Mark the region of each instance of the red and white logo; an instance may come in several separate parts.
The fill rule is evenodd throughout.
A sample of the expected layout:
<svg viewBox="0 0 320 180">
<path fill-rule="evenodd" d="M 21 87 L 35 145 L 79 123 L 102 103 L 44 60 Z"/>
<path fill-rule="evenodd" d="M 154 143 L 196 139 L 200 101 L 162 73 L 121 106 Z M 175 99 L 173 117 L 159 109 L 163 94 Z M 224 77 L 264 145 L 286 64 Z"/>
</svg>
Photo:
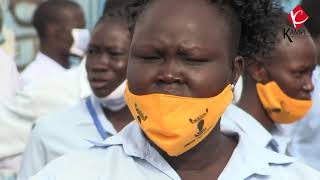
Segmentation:
<svg viewBox="0 0 320 180">
<path fill-rule="evenodd" d="M 288 15 L 288 18 L 291 23 L 293 24 L 296 29 L 299 29 L 309 18 L 308 14 L 304 11 L 300 5 L 296 6 Z"/>
</svg>

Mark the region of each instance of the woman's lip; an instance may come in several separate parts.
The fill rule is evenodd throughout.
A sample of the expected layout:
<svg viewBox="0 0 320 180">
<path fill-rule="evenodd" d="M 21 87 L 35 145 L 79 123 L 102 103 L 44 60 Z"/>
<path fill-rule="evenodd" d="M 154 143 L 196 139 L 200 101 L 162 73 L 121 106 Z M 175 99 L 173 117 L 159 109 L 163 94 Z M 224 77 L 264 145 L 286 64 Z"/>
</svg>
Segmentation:
<svg viewBox="0 0 320 180">
<path fill-rule="evenodd" d="M 170 88 L 161 88 L 163 89 L 159 89 L 158 92 L 158 93 L 163 94 L 165 94 L 177 96 L 185 96 L 183 95 L 185 94 L 180 91 L 176 89 Z"/>
<path fill-rule="evenodd" d="M 308 93 L 304 93 L 300 95 L 299 98 L 299 99 L 304 100 L 311 100 L 312 96 L 311 97 L 311 92 L 310 94 Z"/>
<path fill-rule="evenodd" d="M 104 80 L 93 80 L 95 81 L 90 81 L 90 85 L 95 89 L 103 88 L 107 86 L 109 83 L 108 81 Z"/>
</svg>

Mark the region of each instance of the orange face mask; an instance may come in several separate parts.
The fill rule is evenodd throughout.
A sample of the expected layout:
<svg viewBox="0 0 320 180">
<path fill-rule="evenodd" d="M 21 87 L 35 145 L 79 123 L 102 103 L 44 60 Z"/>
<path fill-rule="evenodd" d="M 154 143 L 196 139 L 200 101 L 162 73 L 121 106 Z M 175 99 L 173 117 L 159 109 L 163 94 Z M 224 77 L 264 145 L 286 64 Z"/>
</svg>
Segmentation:
<svg viewBox="0 0 320 180">
<path fill-rule="evenodd" d="M 216 125 L 228 105 L 232 102 L 233 96 L 231 85 L 229 85 L 218 95 L 211 98 L 192 98 L 161 94 L 154 94 L 138 96 L 131 93 L 127 87 L 125 94 L 125 98 L 128 106 L 133 116 L 139 121 L 139 125 L 145 133 L 155 144 L 169 155 L 172 156 L 178 156 L 191 149 L 204 139 L 212 130 Z"/>
<path fill-rule="evenodd" d="M 310 100 L 302 100 L 294 99 L 286 95 L 277 84 L 277 83 L 273 81 L 264 85 L 260 83 L 257 83 L 256 87 L 257 89 L 258 95 L 263 106 L 266 110 L 269 116 L 274 122 L 282 124 L 287 124 L 295 122 L 302 118 L 308 112 L 312 105 L 312 101 Z"/>
</svg>

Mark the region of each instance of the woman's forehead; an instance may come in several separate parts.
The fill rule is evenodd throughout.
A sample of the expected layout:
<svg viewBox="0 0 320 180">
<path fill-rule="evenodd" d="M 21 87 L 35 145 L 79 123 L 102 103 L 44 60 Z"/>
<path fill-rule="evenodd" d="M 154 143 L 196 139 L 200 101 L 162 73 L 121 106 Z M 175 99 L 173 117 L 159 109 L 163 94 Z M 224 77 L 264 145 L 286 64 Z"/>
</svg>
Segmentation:
<svg viewBox="0 0 320 180">
<path fill-rule="evenodd" d="M 190 0 L 163 0 L 159 1 L 155 1 L 145 8 L 142 14 L 138 20 L 138 22 L 143 21 L 154 22 L 159 24 L 163 22 L 169 21 L 171 23 L 178 23 L 182 21 L 185 21 L 189 19 L 197 19 L 198 25 L 214 26 L 217 28 L 222 25 L 216 26 L 215 23 L 220 21 L 225 22 L 227 19 L 222 12 L 215 4 L 211 4 L 206 1 L 202 0 L 196 0 L 198 1 Z M 225 23 L 228 25 L 230 24 Z"/>
<path fill-rule="evenodd" d="M 210 5 L 204 1 L 201 3 L 195 3 L 195 1 L 187 0 L 186 3 L 181 4 L 181 1 L 179 0 L 172 1 L 180 4 L 179 11 L 174 7 L 177 4 L 171 4 L 171 1 L 169 1 L 165 0 L 162 2 L 156 2 L 150 5 L 145 11 L 139 20 L 136 25 L 134 36 L 134 43 L 136 39 L 141 40 L 145 40 L 149 38 L 154 40 L 165 36 L 170 37 L 178 38 L 182 36 L 185 37 L 184 41 L 195 40 L 202 42 L 208 42 L 207 44 L 228 42 L 230 34 L 229 23 L 225 17 L 221 13 L 218 9 Z"/>
<path fill-rule="evenodd" d="M 276 62 L 283 65 L 290 67 L 296 67 L 310 64 L 310 65 L 314 64 L 317 57 L 317 52 L 316 47 L 312 39 L 308 37 L 302 37 L 300 38 L 294 38 L 294 41 L 292 42 L 287 41 L 287 39 L 282 39 L 275 48 L 276 49 L 272 52 L 273 56 L 272 62 Z"/>
</svg>

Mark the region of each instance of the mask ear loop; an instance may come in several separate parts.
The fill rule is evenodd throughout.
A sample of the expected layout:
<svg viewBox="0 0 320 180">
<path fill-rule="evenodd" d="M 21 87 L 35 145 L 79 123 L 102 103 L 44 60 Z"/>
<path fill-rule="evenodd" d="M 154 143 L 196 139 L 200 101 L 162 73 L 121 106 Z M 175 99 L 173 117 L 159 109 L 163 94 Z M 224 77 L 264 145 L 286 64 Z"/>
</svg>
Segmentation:
<svg viewBox="0 0 320 180">
<path fill-rule="evenodd" d="M 232 78 L 231 83 L 231 89 L 233 96 L 232 102 L 236 101 L 235 100 L 235 95 L 234 91 L 236 82 L 234 82 L 234 63 L 232 60 L 231 69 L 231 80 Z"/>
<path fill-rule="evenodd" d="M 232 71 L 231 72 L 231 76 L 233 80 L 232 79 L 231 88 L 231 89 L 234 94 L 234 90 L 237 82 L 234 82 L 234 74 L 233 76 L 234 70 L 234 61 L 232 61 L 231 67 Z"/>
<path fill-rule="evenodd" d="M 232 92 L 234 92 L 235 85 L 233 84 L 232 83 L 231 88 Z"/>
</svg>

